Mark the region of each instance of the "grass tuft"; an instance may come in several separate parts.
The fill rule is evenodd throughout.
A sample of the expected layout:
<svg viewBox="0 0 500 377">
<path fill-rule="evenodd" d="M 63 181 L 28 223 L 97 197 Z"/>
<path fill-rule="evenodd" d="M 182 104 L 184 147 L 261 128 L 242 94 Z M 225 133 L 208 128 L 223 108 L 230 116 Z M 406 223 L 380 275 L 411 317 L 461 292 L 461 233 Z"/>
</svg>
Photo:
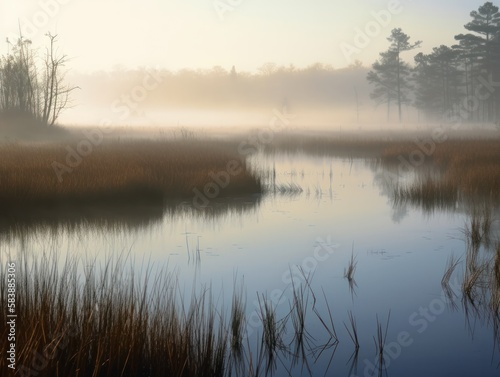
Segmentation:
<svg viewBox="0 0 500 377">
<path fill-rule="evenodd" d="M 237 151 L 235 146 L 223 141 L 211 140 L 167 140 L 165 141 L 133 141 L 115 142 L 107 141 L 92 147 L 91 152 L 84 156 L 78 156 L 75 148 L 61 144 L 11 145 L 0 146 L 2 157 L 0 164 L 0 204 L 5 211 L 31 210 L 48 208 L 55 209 L 70 205 L 83 208 L 92 204 L 109 205 L 137 203 L 162 205 L 165 199 L 177 199 L 194 198 L 196 190 L 203 193 L 206 185 L 213 182 L 215 177 L 229 177 L 228 183 L 219 188 L 218 197 L 239 196 L 263 192 L 260 179 L 248 169 L 245 161 Z M 74 156 L 69 158 L 69 150 L 73 150 Z M 228 173 L 228 165 L 233 169 Z"/>
<path fill-rule="evenodd" d="M 358 350 L 360 346 L 357 329 L 357 324 L 354 316 L 351 310 L 348 313 L 350 328 L 344 323 L 344 327 L 345 327 L 347 331 L 349 336 L 353 343 L 356 350 Z"/>
<path fill-rule="evenodd" d="M 354 280 L 354 276 L 356 269 L 357 265 L 357 261 L 355 255 L 354 257 L 353 250 L 351 256 L 348 266 L 345 270 L 344 268 L 344 276 L 351 284 Z"/>
</svg>

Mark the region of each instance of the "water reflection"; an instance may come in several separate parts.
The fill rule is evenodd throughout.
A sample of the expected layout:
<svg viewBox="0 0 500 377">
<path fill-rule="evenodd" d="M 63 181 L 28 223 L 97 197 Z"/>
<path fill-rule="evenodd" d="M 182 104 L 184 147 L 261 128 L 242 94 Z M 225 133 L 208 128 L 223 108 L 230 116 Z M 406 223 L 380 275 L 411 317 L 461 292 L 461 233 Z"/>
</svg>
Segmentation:
<svg viewBox="0 0 500 377">
<path fill-rule="evenodd" d="M 485 208 L 478 213 L 477 209 L 471 214 L 467 225 L 464 230 L 466 250 L 463 260 L 464 266 L 461 281 L 462 305 L 467 317 L 467 324 L 471 334 L 475 334 L 472 318 L 493 326 L 495 345 L 500 346 L 498 331 L 500 323 L 500 239 L 496 239 L 498 235 L 493 235 L 491 226 L 493 221 L 492 215 L 489 208 Z"/>
<path fill-rule="evenodd" d="M 453 213 L 464 213 L 471 212 L 476 208 L 487 206 L 498 209 L 500 204 L 496 195 L 487 196 L 479 194 L 465 194 L 460 192 L 459 188 L 446 185 L 439 186 L 426 189 L 426 185 L 430 182 L 435 182 L 438 178 L 430 178 L 430 173 L 428 169 L 421 170 L 417 170 L 403 174 L 397 171 L 393 166 L 381 164 L 379 160 L 366 160 L 366 165 L 373 173 L 373 181 L 380 189 L 381 194 L 389 199 L 393 209 L 393 220 L 398 223 L 403 219 L 408 216 L 410 212 L 410 208 L 417 208 L 427 215 L 446 212 Z"/>
<path fill-rule="evenodd" d="M 466 224 L 462 230 L 465 243 L 465 254 L 459 257 L 450 256 L 448 260 L 441 284 L 448 308 L 453 311 L 462 309 L 470 336 L 474 338 L 478 322 L 493 330 L 493 355 L 500 346 L 500 220 L 500 205 L 496 195 L 487 196 L 461 193 L 457 187 L 450 187 L 428 190 L 402 191 L 401 186 L 422 188 L 429 180 L 428 171 L 418 171 L 404 176 L 396 175 L 390 166 L 382 166 L 377 160 L 367 164 L 374 173 L 374 182 L 381 188 L 381 193 L 389 198 L 393 212 L 392 219 L 398 223 L 410 215 L 410 208 L 415 208 L 430 216 L 445 212 L 466 214 Z M 462 272 L 457 271 L 460 265 Z"/>
<path fill-rule="evenodd" d="M 499 347 L 500 257 L 496 246 L 500 214 L 497 206 L 487 202 L 491 217 L 488 236 L 484 220 L 473 220 L 472 208 L 483 208 L 479 204 L 442 200 L 427 203 L 395 199 L 395 185 L 387 176 L 387 171 L 373 160 L 342 159 L 295 154 L 253 155 L 251 164 L 261 174 L 268 190 L 264 196 L 214 201 L 204 212 L 192 207 L 188 201 L 171 203 L 164 206 L 97 209 L 4 218 L 0 220 L 2 237 L 25 237 L 28 243 L 33 233 L 53 233 L 54 237 L 81 238 L 89 247 L 73 242 L 66 248 L 76 254 L 85 252 L 87 247 L 100 253 L 110 238 L 110 249 L 119 250 L 122 245 L 130 247 L 139 258 L 150 258 L 152 263 L 179 271 L 179 283 L 189 293 L 194 274 L 198 282 L 225 287 L 233 287 L 235 273 L 244 277 L 249 302 L 238 310 L 250 317 L 273 319 L 289 318 L 288 326 L 300 323 L 294 302 L 300 301 L 303 293 L 309 294 L 308 332 L 328 346 L 323 351 L 312 346 L 305 349 L 312 375 L 335 374 L 362 375 L 369 364 L 372 375 L 385 374 L 411 376 L 445 374 L 452 370 L 458 375 L 496 376 L 498 353 L 491 354 L 491 347 Z M 413 345 L 401 349 L 397 358 L 375 356 L 374 338 L 378 335 L 377 317 L 383 323 L 384 337 L 390 345 L 404 331 L 412 335 Z M 429 308 L 440 299 L 439 314 L 426 323 L 426 332 L 408 322 L 416 312 L 421 322 L 420 308 Z M 266 355 L 273 355 L 269 375 L 291 370 L 290 365 L 282 366 L 285 356 L 268 348 Z M 314 275 L 314 279 L 302 286 L 312 289 L 293 295 L 299 267 Z M 317 238 L 326 236 L 340 246 L 329 253 L 322 250 L 316 255 Z M 292 345 L 292 352 L 285 355 L 288 361 L 301 354 L 305 339 L 296 343 L 291 331 L 286 342 Z M 352 288 L 345 280 L 345 270 L 354 254 L 357 263 Z M 266 307 L 264 303 L 277 290 L 287 299 L 283 305 Z M 338 328 L 334 338 L 314 314 L 312 293 L 318 297 L 317 307 L 327 328 Z M 351 331 L 350 312 L 355 323 L 359 348 L 352 343 L 343 324 Z M 459 261 L 447 279 L 442 278 L 451 254 Z M 307 375 L 307 366 L 295 365 L 292 375 Z M 261 339 L 256 357 L 274 342 Z M 389 332 L 385 336 L 386 315 L 391 310 Z M 265 374 L 269 362 L 264 357 L 260 370 Z M 411 182 L 415 175 L 402 176 L 400 182 Z M 221 293 L 221 301 L 231 304 L 231 297 Z M 470 325 L 466 332 L 463 327 L 464 320 Z M 467 221 L 469 232 L 462 232 Z M 387 353 L 395 349 L 386 346 Z"/>
<path fill-rule="evenodd" d="M 261 198 L 258 194 L 246 197 L 213 200 L 206 208 L 200 209 L 194 206 L 189 201 L 173 201 L 155 205 L 136 204 L 118 205 L 113 204 L 94 206 L 65 206 L 61 208 L 30 211 L 18 211 L 0 215 L 0 238 L 7 240 L 28 238 L 36 234 L 51 234 L 55 236 L 64 233 L 69 234 L 87 232 L 91 234 L 97 232 L 120 234 L 126 231 L 138 231 L 150 229 L 167 219 L 174 220 L 187 217 L 204 219 L 210 221 L 229 215 L 243 216 L 250 211 L 254 211 L 259 206 Z"/>
</svg>

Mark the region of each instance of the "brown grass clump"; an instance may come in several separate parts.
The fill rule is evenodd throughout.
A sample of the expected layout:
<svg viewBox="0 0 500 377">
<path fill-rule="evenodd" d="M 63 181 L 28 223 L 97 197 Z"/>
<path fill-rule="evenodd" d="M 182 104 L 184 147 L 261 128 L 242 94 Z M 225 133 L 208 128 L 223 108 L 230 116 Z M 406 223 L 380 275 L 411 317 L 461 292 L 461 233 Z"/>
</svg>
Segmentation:
<svg viewBox="0 0 500 377">
<path fill-rule="evenodd" d="M 426 201 L 440 200 L 454 202 L 462 195 L 471 199 L 479 197 L 496 200 L 500 199 L 500 139 L 492 140 L 450 140 L 440 144 L 436 144 L 435 151 L 426 158 L 425 163 L 415 168 L 416 172 L 427 172 L 429 167 L 440 174 L 426 174 L 409 186 L 398 189 L 397 195 L 414 200 L 419 199 Z M 418 149 L 415 144 L 409 143 L 392 146 L 384 150 L 381 157 L 383 163 L 390 164 L 399 163 L 401 158 L 409 161 L 410 154 Z"/>
<path fill-rule="evenodd" d="M 239 174 L 230 175 L 230 181 L 227 187 L 220 187 L 220 196 L 241 195 L 261 192 L 260 182 L 247 168 L 245 162 L 233 147 L 224 142 L 212 141 L 184 141 L 165 141 L 105 142 L 98 146 L 94 146 L 91 153 L 81 158 L 81 162 L 72 166 L 67 163 L 68 148 L 64 145 L 53 144 L 21 145 L 7 145 L 0 147 L 0 204 L 5 210 L 34 207 L 51 207 L 70 204 L 151 202 L 160 203 L 165 199 L 194 197 L 193 189 L 203 190 L 205 185 L 213 181 L 210 175 L 227 171 L 227 164 L 232 160 L 239 168 Z M 76 149 L 76 144 L 71 148 Z"/>
<path fill-rule="evenodd" d="M 228 335 L 225 328 L 226 324 L 217 314 L 208 291 L 194 292 L 191 301 L 186 303 L 179 297 L 176 279 L 169 272 L 153 277 L 150 267 L 142 278 L 127 269 L 122 260 L 107 261 L 101 269 L 92 264 L 85 266 L 83 274 L 79 272 L 79 264 L 74 260 L 67 260 L 60 268 L 54 254 L 33 262 L 19 259 L 16 269 L 17 280 L 16 311 L 16 368 L 18 375 L 56 376 L 225 376 L 229 361 Z M 7 350 L 7 327 L 3 326 L 0 332 L 2 339 L 0 343 L 2 349 Z M 0 368 L 7 371 L 6 356 L 0 360 Z M 0 287 L 6 293 L 6 279 L 2 279 Z M 8 320 L 4 313 L 0 317 L 5 324 Z M 2 294 L 0 301 L 7 306 L 6 299 Z"/>
</svg>

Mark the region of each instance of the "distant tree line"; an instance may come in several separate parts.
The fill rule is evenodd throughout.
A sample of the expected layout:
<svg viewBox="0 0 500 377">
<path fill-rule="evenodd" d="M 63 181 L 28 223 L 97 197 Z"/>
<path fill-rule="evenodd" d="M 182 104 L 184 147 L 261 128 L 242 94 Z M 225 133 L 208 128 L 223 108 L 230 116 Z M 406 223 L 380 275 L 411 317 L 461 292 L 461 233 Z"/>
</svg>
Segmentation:
<svg viewBox="0 0 500 377">
<path fill-rule="evenodd" d="M 372 69 L 367 76 L 367 80 L 374 86 L 370 97 L 378 103 L 387 106 L 388 119 L 395 107 L 398 111 L 398 120 L 402 121 L 402 105 L 415 106 L 426 120 L 453 120 L 459 115 L 463 118 L 465 114 L 469 121 L 499 123 L 500 117 L 500 9 L 491 2 L 486 3 L 470 13 L 472 20 L 464 26 L 468 33 L 455 35 L 456 45 L 435 47 L 430 54 L 418 53 L 414 58 L 413 67 L 402 59 L 402 54 L 420 46 L 421 42 L 410 43 L 410 37 L 399 28 L 392 30 L 389 40 L 390 44 L 389 49 L 381 53 L 379 60 L 372 65 Z"/>
<path fill-rule="evenodd" d="M 0 57 L 0 118 L 9 118 L 22 119 L 24 122 L 19 122 L 19 126 L 25 125 L 27 120 L 30 124 L 34 123 L 47 126 L 54 125 L 63 109 L 68 106 L 71 92 L 77 88 L 66 85 L 64 78 L 65 74 L 64 67 L 67 60 L 67 56 L 58 54 L 56 46 L 57 35 L 47 34 L 49 42 L 43 57 L 39 59 L 33 47 L 31 41 L 20 36 L 16 42 L 7 41 L 9 50 L 6 56 Z"/>
<path fill-rule="evenodd" d="M 272 63 L 266 63 L 255 73 L 243 71 L 233 66 L 225 67 L 217 66 L 210 69 L 183 69 L 175 72 L 164 69 L 153 71 L 155 75 L 162 76 L 161 84 L 153 90 L 147 93 L 147 98 L 140 101 L 142 105 L 169 109 L 186 107 L 231 109 L 246 108 L 262 108 L 269 109 L 287 104 L 291 111 L 297 111 L 302 107 L 318 107 L 329 109 L 335 113 L 336 109 L 342 109 L 352 105 L 355 97 L 354 87 L 357 87 L 360 94 L 360 103 L 369 101 L 368 92 L 369 86 L 365 79 L 368 69 L 359 63 L 354 64 L 347 68 L 337 69 L 329 65 L 318 63 L 306 67 L 282 66 Z M 85 89 L 76 94 L 80 102 L 96 105 L 109 104 L 131 94 L 135 85 L 139 85 L 150 72 L 147 68 L 127 69 L 117 67 L 111 72 L 101 71 L 85 74 L 73 74 L 71 80 L 80 83 Z M 366 92 L 366 98 L 362 97 Z"/>
</svg>

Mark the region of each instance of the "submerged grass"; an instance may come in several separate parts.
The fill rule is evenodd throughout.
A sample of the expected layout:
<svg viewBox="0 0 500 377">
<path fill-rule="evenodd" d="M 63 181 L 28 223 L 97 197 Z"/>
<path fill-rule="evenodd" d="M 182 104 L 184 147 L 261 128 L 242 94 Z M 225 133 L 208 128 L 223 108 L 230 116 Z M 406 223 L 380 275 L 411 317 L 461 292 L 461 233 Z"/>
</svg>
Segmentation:
<svg viewBox="0 0 500 377">
<path fill-rule="evenodd" d="M 491 275 L 491 295 L 490 308 L 495 317 L 500 316 L 500 242 L 496 244 L 494 260 L 493 267 L 493 271 Z"/>
<path fill-rule="evenodd" d="M 241 364 L 243 359 L 244 346 L 243 339 L 245 333 L 246 319 L 246 309 L 245 311 L 246 303 L 245 296 L 243 290 L 243 284 L 241 284 L 239 293 L 233 295 L 231 307 L 230 325 L 231 345 L 232 356 L 235 358 L 236 364 Z M 235 280 L 234 287 L 238 286 L 237 285 Z"/>
<path fill-rule="evenodd" d="M 346 269 L 344 269 L 344 277 L 348 280 L 350 284 L 354 282 L 354 276 L 356 269 L 357 265 L 357 261 L 354 255 L 354 251 L 352 251 L 350 260 Z"/>
<path fill-rule="evenodd" d="M 460 263 L 461 262 L 461 258 L 456 259 L 452 254 L 448 259 L 447 265 L 446 266 L 445 271 L 441 280 L 441 286 L 448 299 L 448 303 L 453 303 L 453 299 L 454 293 L 452 288 L 450 285 L 450 280 L 455 270 Z"/>
<path fill-rule="evenodd" d="M 449 286 L 449 282 L 453 273 L 458 265 L 460 264 L 460 258 L 456 259 L 453 255 L 451 255 L 448 260 L 444 275 L 443 276 L 441 281 L 441 285 L 444 286 Z"/>
<path fill-rule="evenodd" d="M 385 356 L 384 351 L 387 340 L 387 336 L 389 324 L 390 320 L 391 312 L 389 311 L 385 328 L 383 332 L 382 323 L 379 321 L 378 314 L 376 318 L 377 335 L 373 338 L 374 340 L 378 361 L 378 365 L 379 375 L 382 376 L 382 371 L 385 366 Z"/>
<path fill-rule="evenodd" d="M 358 350 L 360 346 L 357 329 L 357 325 L 356 320 L 351 310 L 348 313 L 350 328 L 344 323 L 344 326 L 346 329 L 350 338 L 354 344 L 355 350 Z"/>
<path fill-rule="evenodd" d="M 258 297 L 258 301 L 261 321 L 263 325 L 263 332 L 261 340 L 261 354 L 260 356 L 261 360 L 266 360 L 266 369 L 265 367 L 266 374 L 275 369 L 279 351 L 285 350 L 285 345 L 283 341 L 283 334 L 285 329 L 284 325 L 285 321 L 277 319 L 276 309 L 271 301 L 263 295 Z"/>
</svg>

